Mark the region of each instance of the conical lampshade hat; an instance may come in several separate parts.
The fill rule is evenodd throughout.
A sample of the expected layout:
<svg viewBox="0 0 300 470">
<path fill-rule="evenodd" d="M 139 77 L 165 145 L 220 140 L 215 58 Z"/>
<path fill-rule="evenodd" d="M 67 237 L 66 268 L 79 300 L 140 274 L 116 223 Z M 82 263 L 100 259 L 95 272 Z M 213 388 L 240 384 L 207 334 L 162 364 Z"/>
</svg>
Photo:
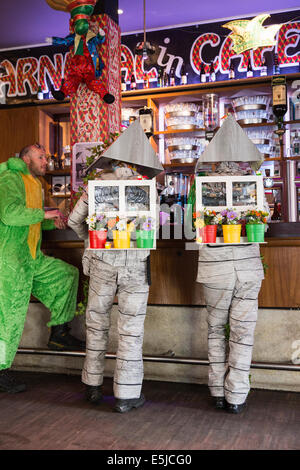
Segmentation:
<svg viewBox="0 0 300 470">
<path fill-rule="evenodd" d="M 217 132 L 202 154 L 199 158 L 196 167 L 196 172 L 202 161 L 203 162 L 260 162 L 264 160 L 263 154 L 256 147 L 231 114 L 226 119 L 221 127 Z"/>
<path fill-rule="evenodd" d="M 112 160 L 119 161 L 130 164 L 136 167 L 139 172 L 151 179 L 160 173 L 164 170 L 153 148 L 145 134 L 143 129 L 138 120 L 136 120 L 119 136 L 117 140 L 110 145 L 99 158 L 92 163 L 87 169 L 86 173 L 96 168 L 105 168 L 110 164 Z"/>
</svg>

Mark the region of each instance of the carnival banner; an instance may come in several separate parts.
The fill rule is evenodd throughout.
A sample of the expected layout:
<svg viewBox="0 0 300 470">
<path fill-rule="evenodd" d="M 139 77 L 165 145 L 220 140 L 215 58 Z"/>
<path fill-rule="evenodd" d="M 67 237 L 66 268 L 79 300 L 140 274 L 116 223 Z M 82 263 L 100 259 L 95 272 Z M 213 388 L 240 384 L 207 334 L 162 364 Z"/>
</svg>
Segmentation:
<svg viewBox="0 0 300 470">
<path fill-rule="evenodd" d="M 155 54 L 146 59 L 139 55 L 134 54 L 137 43 L 143 40 L 143 34 L 124 35 L 121 39 L 121 68 L 125 81 L 129 82 L 133 78 L 138 86 L 142 86 L 146 74 L 150 82 L 150 86 L 156 86 L 157 77 L 160 70 L 170 73 L 173 68 L 175 76 L 175 83 L 179 83 L 183 66 L 188 76 L 188 83 L 198 83 L 201 66 L 208 75 L 212 62 L 216 76 L 216 80 L 225 80 L 229 78 L 230 66 L 235 68 L 235 78 L 245 78 L 249 61 L 255 76 L 259 76 L 264 58 L 268 71 L 268 75 L 273 75 L 274 55 L 277 54 L 281 74 L 287 74 L 299 71 L 300 58 L 300 10 L 273 14 L 264 22 L 264 28 L 273 25 L 280 25 L 275 36 L 275 45 L 259 47 L 237 54 L 233 48 L 232 31 L 225 27 L 226 21 L 189 26 L 185 26 L 157 31 L 147 32 L 147 39 L 155 48 Z M 69 52 L 65 46 L 48 46 L 26 49 L 0 51 L 0 105 L 5 106 L 36 99 L 39 88 L 47 98 L 49 92 L 47 82 L 51 81 L 56 89 L 60 89 L 61 81 L 67 69 Z"/>
</svg>

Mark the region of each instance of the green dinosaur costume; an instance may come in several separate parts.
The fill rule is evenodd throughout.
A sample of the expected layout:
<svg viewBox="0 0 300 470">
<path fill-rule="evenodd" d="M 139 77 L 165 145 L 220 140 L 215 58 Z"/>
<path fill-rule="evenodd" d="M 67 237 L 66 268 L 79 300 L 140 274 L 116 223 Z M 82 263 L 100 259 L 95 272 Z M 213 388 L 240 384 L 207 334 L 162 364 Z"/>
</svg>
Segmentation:
<svg viewBox="0 0 300 470">
<path fill-rule="evenodd" d="M 47 326 L 61 325 L 72 320 L 75 314 L 78 282 L 78 269 L 58 259 L 46 256 L 40 251 L 41 239 L 41 229 L 55 229 L 53 220 L 48 219 L 44 220 L 45 213 L 43 209 L 41 183 L 31 175 L 25 162 L 18 158 L 10 158 L 7 162 L 0 164 L 0 370 L 9 368 L 13 361 L 22 335 L 31 293 L 51 311 L 51 318 Z"/>
</svg>

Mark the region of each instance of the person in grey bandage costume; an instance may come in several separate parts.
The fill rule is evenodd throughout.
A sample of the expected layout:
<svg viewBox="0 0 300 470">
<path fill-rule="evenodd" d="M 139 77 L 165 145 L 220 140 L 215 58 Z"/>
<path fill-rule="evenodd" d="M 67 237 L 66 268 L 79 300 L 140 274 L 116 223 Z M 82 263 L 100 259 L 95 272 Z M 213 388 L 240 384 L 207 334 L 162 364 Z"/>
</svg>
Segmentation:
<svg viewBox="0 0 300 470">
<path fill-rule="evenodd" d="M 83 257 L 83 266 L 84 274 L 90 277 L 88 301 L 86 313 L 86 354 L 82 374 L 82 380 L 87 386 L 87 399 L 95 403 L 101 402 L 102 396 L 101 386 L 103 382 L 105 355 L 107 348 L 110 325 L 110 315 L 115 295 L 118 295 L 118 328 L 119 338 L 113 386 L 115 396 L 117 400 L 115 409 L 121 412 L 142 406 L 145 400 L 141 392 L 143 379 L 143 365 L 142 352 L 144 327 L 149 289 L 147 271 L 147 261 L 150 254 L 149 250 L 131 250 L 97 251 L 85 250 Z M 88 227 L 85 221 L 88 214 L 88 195 L 84 194 L 76 205 L 68 220 L 68 224 L 77 234 L 81 238 L 87 241 L 88 237 Z M 130 168 L 118 168 L 113 172 L 104 172 L 98 179 L 127 179 L 136 178 Z"/>
<path fill-rule="evenodd" d="M 239 413 L 245 408 L 247 396 L 250 388 L 249 377 L 258 307 L 258 296 L 264 276 L 264 272 L 258 243 L 244 245 L 203 245 L 199 251 L 197 282 L 202 283 L 204 298 L 207 310 L 208 334 L 208 357 L 209 361 L 208 384 L 211 395 L 214 399 L 216 408 L 225 409 L 232 413 Z M 223 129 L 223 138 L 216 142 L 217 146 L 223 144 L 223 158 L 226 159 L 226 136 L 228 131 L 233 140 L 232 144 L 234 157 L 239 161 L 249 159 L 249 151 L 243 154 L 244 139 L 249 139 L 240 135 L 240 130 L 236 128 L 237 124 L 229 122 L 228 129 Z M 228 162 L 216 163 L 216 169 L 208 176 L 223 175 L 231 176 L 244 175 L 248 172 L 244 170 L 236 163 L 232 161 Z M 226 326 L 229 322 L 230 330 L 228 356 L 226 349 Z M 264 201 L 264 210 L 269 212 L 268 204 Z M 207 160 L 213 154 L 207 154 Z M 235 148 L 235 142 L 237 146 L 238 152 Z"/>
<path fill-rule="evenodd" d="M 105 355 L 107 348 L 110 325 L 110 313 L 116 294 L 118 298 L 118 346 L 113 386 L 116 401 L 115 410 L 119 412 L 126 412 L 144 405 L 145 399 L 141 392 L 143 379 L 143 361 L 142 354 L 144 327 L 150 283 L 150 250 L 117 250 L 113 249 L 101 251 L 85 250 L 83 258 L 83 272 L 90 277 L 88 303 L 86 313 L 86 329 L 87 337 L 86 356 L 82 373 L 82 380 L 86 385 L 87 399 L 94 403 L 99 403 L 102 398 L 102 389 Z M 101 168 L 100 179 L 110 180 L 115 179 L 127 180 L 139 178 L 139 173 L 151 180 L 164 169 L 137 119 L 118 138 L 87 170 L 95 167 Z M 88 214 L 88 198 L 86 194 L 79 200 L 69 218 L 68 224 L 88 246 L 88 227 L 85 221 Z M 157 205 L 156 226 L 159 227 L 159 205 Z"/>
</svg>

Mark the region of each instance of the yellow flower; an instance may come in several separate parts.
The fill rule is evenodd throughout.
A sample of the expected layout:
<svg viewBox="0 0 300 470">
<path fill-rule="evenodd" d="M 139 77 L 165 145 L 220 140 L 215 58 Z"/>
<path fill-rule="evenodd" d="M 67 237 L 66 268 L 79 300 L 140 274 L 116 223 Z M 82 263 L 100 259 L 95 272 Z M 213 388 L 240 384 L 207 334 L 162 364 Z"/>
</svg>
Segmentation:
<svg viewBox="0 0 300 470">
<path fill-rule="evenodd" d="M 197 228 L 201 228 L 200 229 L 204 227 L 205 224 L 204 223 L 203 219 L 196 219 L 195 223 L 195 227 Z"/>
<path fill-rule="evenodd" d="M 202 243 L 203 239 L 202 237 L 197 237 L 196 242 L 198 243 Z"/>
<path fill-rule="evenodd" d="M 131 223 L 127 224 L 127 230 L 131 232 L 135 229 L 135 225 L 134 222 L 129 222 Z"/>
</svg>

